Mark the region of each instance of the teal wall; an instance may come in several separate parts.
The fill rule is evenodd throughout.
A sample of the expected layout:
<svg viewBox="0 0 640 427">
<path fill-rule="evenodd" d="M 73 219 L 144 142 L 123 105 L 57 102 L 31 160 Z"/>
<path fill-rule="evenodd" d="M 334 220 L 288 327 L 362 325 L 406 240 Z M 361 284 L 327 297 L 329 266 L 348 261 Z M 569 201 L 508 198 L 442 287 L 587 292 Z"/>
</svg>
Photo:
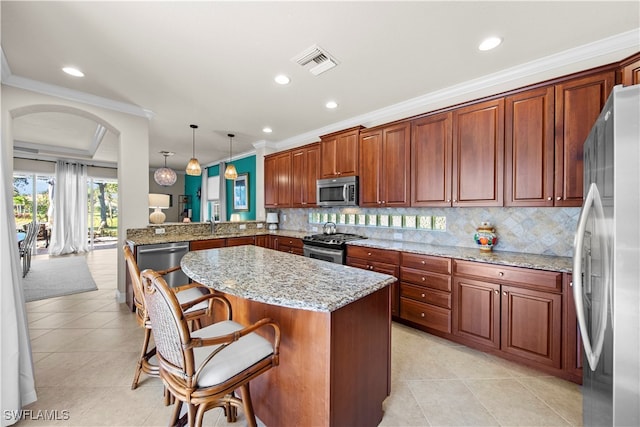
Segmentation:
<svg viewBox="0 0 640 427">
<path fill-rule="evenodd" d="M 255 195 L 256 183 L 256 156 L 255 155 L 240 159 L 233 161 L 238 174 L 249 173 L 249 211 L 233 211 L 233 180 L 226 180 L 227 185 L 226 190 L 227 216 L 226 220 L 228 221 L 232 213 L 239 213 L 241 220 L 256 220 L 256 199 Z M 190 195 L 192 202 L 192 219 L 195 223 L 200 221 L 200 208 L 202 199 L 197 197 L 197 193 L 201 185 L 201 177 L 187 176 L 185 178 L 185 194 Z M 208 176 L 218 176 L 220 173 L 219 166 L 216 165 L 208 168 Z"/>
</svg>

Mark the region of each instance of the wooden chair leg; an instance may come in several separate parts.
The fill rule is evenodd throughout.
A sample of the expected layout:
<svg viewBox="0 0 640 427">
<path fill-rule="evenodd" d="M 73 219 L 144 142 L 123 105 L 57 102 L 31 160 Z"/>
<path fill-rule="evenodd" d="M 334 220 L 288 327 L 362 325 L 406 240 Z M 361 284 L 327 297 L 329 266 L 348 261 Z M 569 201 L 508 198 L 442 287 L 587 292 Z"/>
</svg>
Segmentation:
<svg viewBox="0 0 640 427">
<path fill-rule="evenodd" d="M 176 400 L 171 420 L 169 425 L 172 426 L 176 426 L 180 425 L 179 423 L 181 410 L 182 408 L 183 402 L 179 400 Z M 166 393 L 170 394 L 166 388 L 165 389 L 165 393 Z"/>
<path fill-rule="evenodd" d="M 245 383 L 240 387 L 245 415 L 246 420 L 249 427 L 257 427 L 257 424 L 252 404 L 250 394 L 249 383 Z"/>
<path fill-rule="evenodd" d="M 136 389 L 139 381 L 140 375 L 142 371 L 142 365 L 144 360 L 147 356 L 148 350 L 151 334 L 151 329 L 145 327 L 145 333 L 142 347 L 140 355 L 138 360 L 134 377 L 131 388 L 132 390 Z"/>
</svg>

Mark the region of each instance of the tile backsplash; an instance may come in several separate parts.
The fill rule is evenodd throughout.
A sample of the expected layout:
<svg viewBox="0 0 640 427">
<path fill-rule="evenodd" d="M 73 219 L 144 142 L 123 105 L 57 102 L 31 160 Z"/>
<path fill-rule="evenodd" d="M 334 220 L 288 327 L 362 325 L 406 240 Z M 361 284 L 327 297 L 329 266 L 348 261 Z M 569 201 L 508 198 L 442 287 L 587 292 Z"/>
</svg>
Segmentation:
<svg viewBox="0 0 640 427">
<path fill-rule="evenodd" d="M 280 228 L 286 230 L 307 231 L 311 233 L 321 232 L 323 223 L 330 220 L 336 220 L 338 232 L 355 233 L 371 238 L 401 240 L 411 242 L 463 247 L 476 247 L 473 236 L 477 227 L 483 222 L 489 222 L 495 227 L 498 240 L 494 250 L 571 257 L 573 253 L 573 237 L 577 224 L 580 208 L 398 208 L 371 208 L 317 208 L 313 209 L 279 209 Z"/>
</svg>

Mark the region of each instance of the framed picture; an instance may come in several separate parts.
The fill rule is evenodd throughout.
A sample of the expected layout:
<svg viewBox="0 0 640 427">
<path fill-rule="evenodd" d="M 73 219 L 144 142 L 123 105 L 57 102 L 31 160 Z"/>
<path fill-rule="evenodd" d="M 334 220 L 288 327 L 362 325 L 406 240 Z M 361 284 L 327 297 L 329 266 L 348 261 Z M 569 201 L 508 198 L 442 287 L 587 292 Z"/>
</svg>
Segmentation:
<svg viewBox="0 0 640 427">
<path fill-rule="evenodd" d="M 249 211 L 249 173 L 239 174 L 237 178 L 235 178 L 233 188 L 233 209 L 236 211 Z"/>
</svg>

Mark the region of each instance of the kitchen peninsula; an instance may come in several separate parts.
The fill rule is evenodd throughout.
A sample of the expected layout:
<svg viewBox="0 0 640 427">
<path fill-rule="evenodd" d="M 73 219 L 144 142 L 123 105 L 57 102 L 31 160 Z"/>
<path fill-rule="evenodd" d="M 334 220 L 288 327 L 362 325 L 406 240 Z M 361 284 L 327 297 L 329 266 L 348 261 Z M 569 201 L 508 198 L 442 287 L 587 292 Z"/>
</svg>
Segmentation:
<svg viewBox="0 0 640 427">
<path fill-rule="evenodd" d="M 232 303 L 234 320 L 246 325 L 266 316 L 278 321 L 281 329 L 280 365 L 252 382 L 251 391 L 256 414 L 266 425 L 319 425 L 327 426 L 378 425 L 382 418 L 382 402 L 390 394 L 390 341 L 391 335 L 390 286 L 397 279 L 391 276 L 298 256 L 255 246 L 249 245 L 188 252 L 181 261 L 182 270 L 192 279 L 224 293 Z"/>
</svg>

